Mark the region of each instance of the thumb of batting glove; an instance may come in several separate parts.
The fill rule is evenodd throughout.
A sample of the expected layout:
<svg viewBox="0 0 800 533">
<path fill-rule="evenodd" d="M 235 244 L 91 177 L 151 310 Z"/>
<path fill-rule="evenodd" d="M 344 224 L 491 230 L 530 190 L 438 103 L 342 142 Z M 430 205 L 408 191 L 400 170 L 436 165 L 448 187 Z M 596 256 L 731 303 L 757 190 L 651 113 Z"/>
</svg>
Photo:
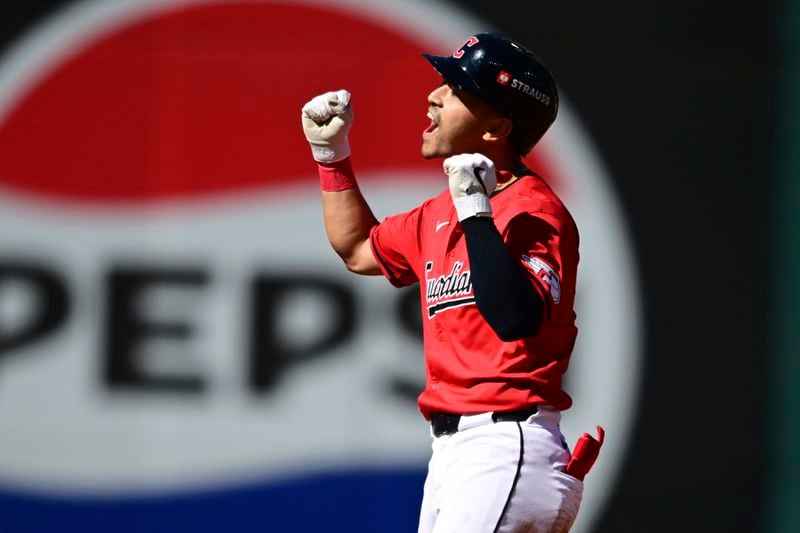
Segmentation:
<svg viewBox="0 0 800 533">
<path fill-rule="evenodd" d="M 459 222 L 474 216 L 492 217 L 492 209 L 489 199 L 497 184 L 497 180 L 493 162 L 482 154 L 475 153 L 452 156 L 444 160 L 443 167 L 449 178 L 449 188 Z"/>
<path fill-rule="evenodd" d="M 333 163 L 347 158 L 350 154 L 350 148 L 347 135 L 353 121 L 353 113 L 350 104 L 350 93 L 345 90 L 338 90 L 324 93 L 313 98 L 303 106 L 301 116 L 305 136 L 311 146 L 313 158 L 317 161 L 323 163 Z"/>
</svg>

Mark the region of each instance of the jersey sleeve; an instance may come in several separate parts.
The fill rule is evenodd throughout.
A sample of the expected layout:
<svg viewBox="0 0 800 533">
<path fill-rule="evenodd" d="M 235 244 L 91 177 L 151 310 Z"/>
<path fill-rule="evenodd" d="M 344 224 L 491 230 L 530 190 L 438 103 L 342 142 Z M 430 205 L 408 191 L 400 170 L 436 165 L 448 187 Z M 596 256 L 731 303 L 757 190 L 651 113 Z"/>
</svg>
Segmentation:
<svg viewBox="0 0 800 533">
<path fill-rule="evenodd" d="M 562 237 L 558 221 L 546 216 L 526 212 L 516 216 L 508 224 L 503 233 L 504 240 L 514 259 L 519 261 L 545 305 L 547 318 L 552 315 L 553 306 L 559 304 L 562 299 L 562 281 L 566 273 L 574 270 L 570 264 L 573 260 L 570 252 L 565 253 L 561 246 L 568 245 Z"/>
<path fill-rule="evenodd" d="M 414 265 L 420 265 L 420 233 L 421 221 L 424 204 L 408 212 L 388 217 L 370 231 L 370 244 L 372 252 L 384 276 L 396 287 L 408 286 L 418 281 L 418 276 L 414 269 Z"/>
</svg>

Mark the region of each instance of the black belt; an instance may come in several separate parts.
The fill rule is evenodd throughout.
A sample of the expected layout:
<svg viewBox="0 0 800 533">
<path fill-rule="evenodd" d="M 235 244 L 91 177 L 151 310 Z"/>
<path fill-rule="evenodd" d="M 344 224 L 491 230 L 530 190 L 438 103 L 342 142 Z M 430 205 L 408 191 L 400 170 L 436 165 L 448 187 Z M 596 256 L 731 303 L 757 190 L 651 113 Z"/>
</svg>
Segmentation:
<svg viewBox="0 0 800 533">
<path fill-rule="evenodd" d="M 444 413 L 434 413 L 431 418 L 431 424 L 434 436 L 438 437 L 444 435 L 449 435 L 457 432 L 460 420 L 463 415 Z M 517 422 L 525 420 L 538 412 L 537 406 L 533 406 L 524 410 L 504 412 L 494 412 L 491 417 L 493 422 L 513 421 Z"/>
</svg>

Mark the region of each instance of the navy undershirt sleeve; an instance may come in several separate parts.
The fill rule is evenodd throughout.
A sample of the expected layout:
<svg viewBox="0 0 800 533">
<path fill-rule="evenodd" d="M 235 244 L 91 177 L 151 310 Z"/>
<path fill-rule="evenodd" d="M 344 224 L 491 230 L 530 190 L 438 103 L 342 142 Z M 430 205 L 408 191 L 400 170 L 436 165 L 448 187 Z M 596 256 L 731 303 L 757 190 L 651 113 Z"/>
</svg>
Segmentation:
<svg viewBox="0 0 800 533">
<path fill-rule="evenodd" d="M 501 340 L 508 342 L 537 334 L 543 321 L 544 305 L 540 297 L 518 263 L 514 261 L 492 219 L 487 217 L 470 217 L 461 222 L 465 235 L 471 270 L 471 279 L 477 308 L 487 322 Z"/>
</svg>

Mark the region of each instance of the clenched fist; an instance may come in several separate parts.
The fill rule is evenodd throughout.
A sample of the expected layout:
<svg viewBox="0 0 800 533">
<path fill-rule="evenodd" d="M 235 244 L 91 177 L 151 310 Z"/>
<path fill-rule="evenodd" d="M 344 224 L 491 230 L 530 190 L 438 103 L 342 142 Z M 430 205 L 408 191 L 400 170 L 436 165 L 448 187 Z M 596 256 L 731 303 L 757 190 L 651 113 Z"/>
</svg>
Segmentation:
<svg viewBox="0 0 800 533">
<path fill-rule="evenodd" d="M 489 198 L 496 188 L 497 180 L 493 162 L 484 155 L 476 153 L 452 156 L 444 160 L 443 167 L 449 178 L 449 188 L 459 221 L 475 216 L 492 217 L 492 209 Z"/>
<path fill-rule="evenodd" d="M 330 163 L 346 159 L 350 154 L 350 148 L 348 138 L 348 133 L 353 121 L 353 113 L 350 104 L 350 93 L 345 90 L 338 90 L 324 93 L 313 98 L 303 106 L 301 116 L 305 136 L 311 146 L 314 159 L 319 162 Z"/>
</svg>

